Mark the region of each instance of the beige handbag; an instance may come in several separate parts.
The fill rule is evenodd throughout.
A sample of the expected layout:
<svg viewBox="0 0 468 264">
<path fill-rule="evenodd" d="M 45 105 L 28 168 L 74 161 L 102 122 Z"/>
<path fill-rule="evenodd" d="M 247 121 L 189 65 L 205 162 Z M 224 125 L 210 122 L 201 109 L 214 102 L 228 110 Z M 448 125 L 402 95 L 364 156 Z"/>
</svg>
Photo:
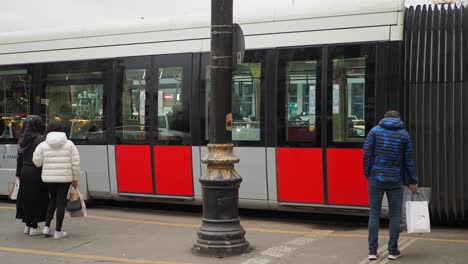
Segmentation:
<svg viewBox="0 0 468 264">
<path fill-rule="evenodd" d="M 80 197 L 78 193 L 74 192 L 73 192 L 69 194 L 69 201 L 75 201 L 80 199 Z"/>
</svg>

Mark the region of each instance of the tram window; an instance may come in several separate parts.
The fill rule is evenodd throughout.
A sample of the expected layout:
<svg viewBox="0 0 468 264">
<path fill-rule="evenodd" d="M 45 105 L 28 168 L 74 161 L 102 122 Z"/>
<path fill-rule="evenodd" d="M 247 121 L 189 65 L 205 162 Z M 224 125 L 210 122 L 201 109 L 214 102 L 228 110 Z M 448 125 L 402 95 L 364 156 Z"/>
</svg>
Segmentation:
<svg viewBox="0 0 468 264">
<path fill-rule="evenodd" d="M 118 143 L 139 143 L 147 142 L 147 135 L 149 129 L 147 115 L 147 95 L 146 91 L 147 81 L 147 68 L 141 68 L 139 69 L 128 69 L 124 70 L 122 85 L 122 89 L 120 107 L 121 107 L 120 111 L 121 113 L 119 122 L 119 126 L 116 127 L 116 137 Z"/>
<path fill-rule="evenodd" d="M 158 67 L 158 97 L 157 126 L 157 139 L 160 144 L 181 145 L 186 145 L 190 144 L 190 137 L 189 104 L 183 102 L 187 95 L 184 92 L 184 67 Z"/>
<path fill-rule="evenodd" d="M 232 108 L 233 121 L 232 138 L 233 141 L 260 141 L 260 109 L 261 73 L 261 63 L 247 63 L 240 66 L 233 74 L 233 85 Z"/>
<path fill-rule="evenodd" d="M 264 76 L 262 63 L 264 55 L 264 51 L 247 51 L 244 59 L 244 63 L 237 68 L 233 73 L 232 82 L 232 116 L 233 120 L 232 125 L 232 140 L 235 145 L 257 145 L 262 144 L 263 136 L 263 118 L 262 83 Z M 210 92 L 211 86 L 210 81 L 210 69 L 207 65 L 205 68 L 205 109 L 204 117 L 209 117 L 210 97 Z M 209 128 L 209 118 L 205 118 L 204 127 L 205 141 L 209 140 L 208 134 Z"/>
<path fill-rule="evenodd" d="M 19 137 L 23 123 L 23 119 L 31 112 L 30 106 L 31 86 L 31 76 L 26 69 L 0 69 L 0 119 L 1 117 L 0 126 L 0 138 L 19 138 Z"/>
<path fill-rule="evenodd" d="M 343 147 L 361 148 L 365 138 L 366 133 L 373 125 L 373 121 L 375 118 L 375 97 L 376 43 L 353 45 L 344 45 L 329 47 L 329 54 L 327 74 L 328 78 L 327 83 L 327 91 L 328 137 L 328 146 Z"/>
<path fill-rule="evenodd" d="M 320 129 L 321 97 L 321 69 L 322 65 L 321 60 L 322 48 L 304 48 L 282 49 L 278 50 L 278 88 L 277 103 L 278 107 L 277 112 L 277 141 L 279 146 L 318 147 L 322 144 L 320 138 L 321 133 Z"/>
<path fill-rule="evenodd" d="M 316 107 L 316 73 L 317 61 L 289 61 L 287 67 L 286 79 L 287 101 L 287 142 L 316 142 L 317 138 L 316 123 L 317 114 Z"/>
<path fill-rule="evenodd" d="M 240 65 L 237 70 L 233 72 L 232 101 L 232 115 L 233 119 L 232 138 L 232 142 L 241 141 L 260 141 L 261 139 L 262 120 L 261 111 L 262 104 L 261 103 L 261 63 L 245 63 Z M 209 112 L 210 82 L 206 81 L 206 87 L 207 93 L 206 93 L 205 116 L 209 116 Z M 206 118 L 205 127 L 205 139 L 208 140 L 209 120 Z M 209 81 L 209 66 L 206 67 L 207 78 Z"/>
<path fill-rule="evenodd" d="M 51 72 L 47 72 L 45 76 L 45 87 L 43 96 L 41 99 L 41 113 L 45 118 L 45 122 L 48 123 L 53 120 L 63 122 L 68 138 L 76 141 L 80 143 L 104 143 L 106 136 L 106 130 L 104 118 L 104 73 L 83 67 L 80 69 L 74 69 L 69 71 L 63 70 L 62 65 L 53 65 L 54 68 L 61 69 L 59 73 Z"/>
<path fill-rule="evenodd" d="M 332 115 L 333 137 L 333 142 L 363 142 L 365 135 L 365 87 L 366 82 L 365 78 L 366 74 L 366 57 L 356 57 L 354 58 L 341 58 L 332 60 L 333 68 L 332 104 Z"/>
</svg>

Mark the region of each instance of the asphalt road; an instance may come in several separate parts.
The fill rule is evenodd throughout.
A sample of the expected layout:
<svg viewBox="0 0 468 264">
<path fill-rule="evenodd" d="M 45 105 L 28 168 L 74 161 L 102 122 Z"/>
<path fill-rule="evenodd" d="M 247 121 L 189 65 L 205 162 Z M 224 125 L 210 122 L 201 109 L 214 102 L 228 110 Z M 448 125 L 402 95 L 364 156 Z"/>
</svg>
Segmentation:
<svg viewBox="0 0 468 264">
<path fill-rule="evenodd" d="M 212 263 L 264 264 L 271 263 L 354 263 L 438 263 L 468 263 L 468 228 L 434 225 L 430 234 L 402 234 L 399 242 L 403 257 L 392 262 L 386 258 L 387 229 L 384 222 L 380 238 L 380 258 L 376 261 L 368 262 L 367 257 L 367 239 L 366 218 L 308 214 L 293 214 L 247 210 L 241 212 L 241 223 L 247 233 L 246 238 L 251 246 L 250 252 L 240 256 L 225 258 L 208 258 L 196 256 L 191 253 L 191 248 L 196 239 L 196 231 L 200 225 L 201 211 L 199 207 L 187 208 L 176 206 L 114 203 L 110 205 L 95 205 L 88 208 L 88 218 L 65 218 L 63 229 L 69 233 L 69 237 L 62 240 L 56 240 L 42 236 L 29 236 L 23 234 L 23 223 L 14 219 L 15 211 L 14 203 L 0 199 L 0 264 L 41 263 L 55 264 L 64 263 L 157 263 L 161 264 Z"/>
</svg>

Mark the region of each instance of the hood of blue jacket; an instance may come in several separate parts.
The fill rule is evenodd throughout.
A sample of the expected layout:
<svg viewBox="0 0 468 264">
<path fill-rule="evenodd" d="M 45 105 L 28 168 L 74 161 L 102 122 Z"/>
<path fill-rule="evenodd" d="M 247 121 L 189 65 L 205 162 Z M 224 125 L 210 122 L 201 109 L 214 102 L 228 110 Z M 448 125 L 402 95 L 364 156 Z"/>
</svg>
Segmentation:
<svg viewBox="0 0 468 264">
<path fill-rule="evenodd" d="M 404 129 L 405 127 L 404 123 L 398 118 L 384 118 L 380 120 L 379 125 L 380 126 L 386 129 Z"/>
</svg>

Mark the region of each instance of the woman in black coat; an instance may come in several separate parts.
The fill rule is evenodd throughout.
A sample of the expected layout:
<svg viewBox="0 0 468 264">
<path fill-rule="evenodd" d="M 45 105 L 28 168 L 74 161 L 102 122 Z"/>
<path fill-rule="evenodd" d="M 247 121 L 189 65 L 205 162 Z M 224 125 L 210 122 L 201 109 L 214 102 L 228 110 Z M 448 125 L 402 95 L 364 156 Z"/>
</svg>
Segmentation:
<svg viewBox="0 0 468 264">
<path fill-rule="evenodd" d="M 38 225 L 39 222 L 45 221 L 49 197 L 47 186 L 41 179 L 42 168 L 37 168 L 33 163 L 32 158 L 34 151 L 38 144 L 42 142 L 44 138 L 42 134 L 43 128 L 42 118 L 36 115 L 28 115 L 24 121 L 23 130 L 18 142 L 18 150 L 16 175 L 20 181 L 20 185 L 17 200 L 17 209 L 16 218 L 21 219 L 26 225 L 24 229 L 24 234 L 35 235 L 42 234 L 41 230 Z"/>
</svg>

